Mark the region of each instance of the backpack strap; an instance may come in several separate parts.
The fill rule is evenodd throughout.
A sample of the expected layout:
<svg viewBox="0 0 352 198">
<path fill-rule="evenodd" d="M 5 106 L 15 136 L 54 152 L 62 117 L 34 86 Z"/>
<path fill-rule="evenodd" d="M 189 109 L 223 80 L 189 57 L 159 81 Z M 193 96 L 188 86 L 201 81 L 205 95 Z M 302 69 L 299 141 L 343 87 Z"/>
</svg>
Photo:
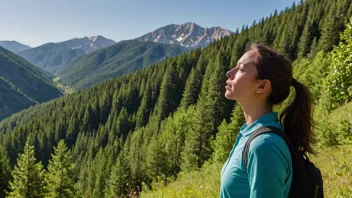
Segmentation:
<svg viewBox="0 0 352 198">
<path fill-rule="evenodd" d="M 242 163 L 245 169 L 247 169 L 248 158 L 249 148 L 251 143 L 253 139 L 262 134 L 267 133 L 273 133 L 278 135 L 284 139 L 289 148 L 289 149 L 291 153 L 292 148 L 293 148 L 291 143 L 287 136 L 281 128 L 270 126 L 264 126 L 266 127 L 261 127 L 254 131 L 248 139 L 243 149 L 242 154 Z"/>
<path fill-rule="evenodd" d="M 290 151 L 292 162 L 292 173 L 293 171 L 292 179 L 291 190 L 290 188 L 289 198 L 295 198 L 299 197 L 304 198 L 318 197 L 316 198 L 324 197 L 323 184 L 320 170 L 314 166 L 314 164 L 309 161 L 309 159 L 297 151 L 290 140 L 286 134 L 282 129 L 275 127 L 269 126 L 261 127 L 254 131 L 248 139 L 243 149 L 242 154 L 242 162 L 245 169 L 247 170 L 248 156 L 250 144 L 253 139 L 258 136 L 265 133 L 273 133 L 278 135 L 284 139 Z M 315 190 L 312 195 L 312 188 L 311 184 Z"/>
</svg>

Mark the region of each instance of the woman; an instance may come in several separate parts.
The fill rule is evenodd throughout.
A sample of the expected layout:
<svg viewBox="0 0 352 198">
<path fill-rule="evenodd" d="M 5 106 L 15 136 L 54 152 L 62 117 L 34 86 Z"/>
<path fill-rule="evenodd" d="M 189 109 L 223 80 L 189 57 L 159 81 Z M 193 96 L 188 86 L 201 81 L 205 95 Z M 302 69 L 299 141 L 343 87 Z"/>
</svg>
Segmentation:
<svg viewBox="0 0 352 198">
<path fill-rule="evenodd" d="M 247 163 L 247 168 L 242 165 L 242 154 L 243 148 L 249 137 L 255 130 L 263 126 L 272 126 L 283 129 L 295 147 L 303 153 L 314 153 L 311 144 L 315 141 L 312 133 L 313 123 L 311 109 L 311 97 L 309 91 L 306 86 L 296 81 L 292 76 L 292 65 L 284 56 L 267 47 L 260 45 L 253 45 L 239 60 L 236 67 L 227 72 L 226 90 L 225 97 L 231 100 L 235 100 L 241 105 L 246 122 L 241 128 L 229 157 L 222 168 L 220 196 L 222 198 L 232 197 L 239 198 L 255 197 L 272 198 L 279 198 L 288 197 L 292 181 L 292 163 L 290 151 L 286 143 L 283 138 L 276 134 L 268 133 L 260 135 L 251 142 L 249 149 Z M 292 102 L 281 114 L 279 121 L 277 113 L 272 112 L 273 105 L 283 102 L 288 96 L 290 92 L 290 85 L 295 89 L 295 96 Z"/>
</svg>

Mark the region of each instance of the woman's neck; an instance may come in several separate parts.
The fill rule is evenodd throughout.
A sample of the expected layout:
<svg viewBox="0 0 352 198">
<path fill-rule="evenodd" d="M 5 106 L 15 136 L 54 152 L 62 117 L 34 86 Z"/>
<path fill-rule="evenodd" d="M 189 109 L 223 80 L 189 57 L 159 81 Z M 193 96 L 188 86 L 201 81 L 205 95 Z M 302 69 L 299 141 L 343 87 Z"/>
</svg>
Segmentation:
<svg viewBox="0 0 352 198">
<path fill-rule="evenodd" d="M 254 122 L 263 115 L 267 113 L 272 112 L 272 107 L 268 107 L 267 105 L 258 103 L 252 104 L 248 104 L 250 103 L 245 104 L 239 103 L 241 104 L 245 119 L 246 119 L 247 126 L 251 125 Z"/>
</svg>

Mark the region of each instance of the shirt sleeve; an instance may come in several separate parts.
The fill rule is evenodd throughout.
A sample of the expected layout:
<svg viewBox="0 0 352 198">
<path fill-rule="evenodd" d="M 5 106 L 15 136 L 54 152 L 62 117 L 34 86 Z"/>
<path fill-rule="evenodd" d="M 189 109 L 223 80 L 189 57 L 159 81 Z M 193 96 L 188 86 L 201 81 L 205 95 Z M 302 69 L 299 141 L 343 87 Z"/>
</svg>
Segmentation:
<svg viewBox="0 0 352 198">
<path fill-rule="evenodd" d="M 287 157 L 284 150 L 287 146 L 282 138 L 274 134 L 264 134 L 257 137 L 252 141 L 249 149 L 248 158 L 248 165 L 247 169 L 249 182 L 250 192 L 250 198 L 284 198 L 284 186 L 287 179 L 288 162 Z"/>
</svg>

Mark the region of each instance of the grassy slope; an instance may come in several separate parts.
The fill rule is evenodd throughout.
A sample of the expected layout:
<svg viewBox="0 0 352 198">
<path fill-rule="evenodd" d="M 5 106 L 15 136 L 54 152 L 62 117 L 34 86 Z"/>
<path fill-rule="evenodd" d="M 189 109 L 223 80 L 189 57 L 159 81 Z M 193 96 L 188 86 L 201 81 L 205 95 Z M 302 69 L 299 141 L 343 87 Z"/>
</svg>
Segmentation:
<svg viewBox="0 0 352 198">
<path fill-rule="evenodd" d="M 316 157 L 312 157 L 312 161 L 316 164 L 316 166 L 320 168 L 322 172 L 324 183 L 324 189 L 326 197 L 346 197 L 352 198 L 352 145 L 341 145 L 327 148 L 323 148 L 317 151 L 319 152 Z"/>
<path fill-rule="evenodd" d="M 352 114 L 352 102 L 350 102 L 338 108 L 332 112 L 329 116 L 329 122 L 337 124 L 339 122 L 344 119 L 348 119 L 351 118 Z"/>
<path fill-rule="evenodd" d="M 176 181 L 172 182 L 167 186 L 157 183 L 153 184 L 153 188 L 158 189 L 154 191 L 143 191 L 140 197 L 143 198 L 173 198 L 171 197 L 180 198 L 188 198 L 199 197 L 204 198 L 219 197 L 220 176 L 220 172 L 223 164 L 219 163 L 214 163 L 212 164 L 205 164 L 201 171 L 197 171 L 189 172 L 185 174 L 181 172 L 178 177 Z"/>
<path fill-rule="evenodd" d="M 56 85 L 64 94 L 65 95 L 66 95 L 74 93 L 73 89 L 69 86 L 66 86 L 60 83 L 59 84 L 60 77 L 57 77 L 53 79 L 53 81 Z"/>
</svg>

